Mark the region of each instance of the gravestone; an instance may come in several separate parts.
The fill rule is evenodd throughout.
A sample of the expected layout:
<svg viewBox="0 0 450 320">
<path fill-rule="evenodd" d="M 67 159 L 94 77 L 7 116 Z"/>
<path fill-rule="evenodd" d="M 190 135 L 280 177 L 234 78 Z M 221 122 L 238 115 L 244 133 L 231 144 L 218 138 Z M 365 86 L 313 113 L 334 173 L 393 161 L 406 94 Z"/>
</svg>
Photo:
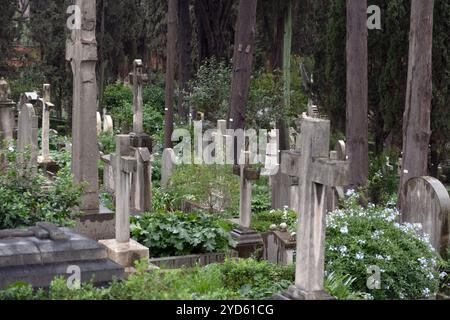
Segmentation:
<svg viewBox="0 0 450 320">
<path fill-rule="evenodd" d="M 269 136 L 269 145 L 272 145 L 271 153 L 273 158 L 275 157 L 274 153 L 276 152 L 278 166 L 274 168 L 274 174 L 270 176 L 271 194 L 271 201 L 272 209 L 276 210 L 278 209 L 282 209 L 286 207 L 290 207 L 291 203 L 291 189 L 293 182 L 291 178 L 279 170 L 280 157 L 281 157 L 279 146 L 280 146 L 278 130 L 272 130 Z"/>
<path fill-rule="evenodd" d="M 176 160 L 175 154 L 173 149 L 167 148 L 163 151 L 161 163 L 161 187 L 165 189 L 169 187 L 171 182 L 171 178 L 174 170 L 175 168 L 175 158 Z"/>
<path fill-rule="evenodd" d="M 97 118 L 96 117 L 97 124 L 96 129 L 97 127 L 97 135 L 100 135 L 102 131 L 102 120 L 100 112 L 97 112 L 96 116 Z"/>
<path fill-rule="evenodd" d="M 109 115 L 105 115 L 103 121 L 103 132 L 107 133 L 112 134 L 114 133 L 113 120 L 111 116 Z"/>
<path fill-rule="evenodd" d="M 25 282 L 30 284 L 35 288 L 47 288 L 55 277 L 69 277 L 74 267 L 79 269 L 82 283 L 91 282 L 95 285 L 104 285 L 115 279 L 123 278 L 123 267 L 108 259 L 105 248 L 95 241 L 80 235 L 67 228 L 60 228 L 48 223 L 39 223 L 35 226 L 27 229 L 5 230 L 0 230 L 0 290 L 12 284 L 19 282 Z"/>
<path fill-rule="evenodd" d="M 265 238 L 265 251 L 264 256 L 265 260 L 278 265 L 286 266 L 295 263 L 296 239 L 288 231 L 284 229 L 278 230 L 273 230 L 268 233 Z"/>
<path fill-rule="evenodd" d="M 19 165 L 32 170 L 33 173 L 36 173 L 38 152 L 38 118 L 35 113 L 33 105 L 28 103 L 26 98 L 23 94 L 19 105 L 18 128 L 17 148 L 20 154 L 18 161 L 19 161 Z M 24 158 L 22 154 L 29 151 L 29 158 Z"/>
<path fill-rule="evenodd" d="M 49 142 L 50 128 L 50 113 L 53 108 L 54 110 L 54 104 L 49 101 L 51 96 L 50 91 L 50 84 L 44 84 L 43 89 L 42 98 L 38 100 L 40 100 L 42 107 L 42 119 L 41 142 L 42 150 L 41 154 L 38 158 L 38 163 L 45 171 L 56 172 L 56 168 L 57 166 L 56 162 L 51 159 L 50 154 Z"/>
<path fill-rule="evenodd" d="M 327 187 L 342 186 L 348 184 L 349 163 L 345 161 L 331 160 L 329 157 L 330 121 L 304 116 L 301 120 L 301 151 L 287 151 L 282 154 L 281 170 L 288 175 L 299 177 L 299 209 L 298 213 L 300 221 L 296 235 L 297 248 L 295 285 L 285 292 L 274 296 L 275 299 L 290 300 L 314 300 L 331 299 L 330 295 L 324 291 L 324 266 L 327 202 Z"/>
<path fill-rule="evenodd" d="M 66 47 L 66 58 L 71 64 L 73 75 L 72 144 L 72 172 L 74 176 L 74 182 L 78 184 L 83 183 L 87 184 L 82 200 L 80 208 L 83 213 L 88 214 L 97 214 L 99 211 L 99 195 L 98 169 L 99 151 L 97 141 L 96 121 L 97 103 L 98 94 L 96 76 L 97 53 L 96 30 L 96 2 L 88 0 L 75 0 L 74 5 L 81 9 L 82 17 L 81 29 L 74 28 L 68 41 Z"/>
<path fill-rule="evenodd" d="M 431 243 L 438 253 L 445 255 L 450 244 L 449 235 L 450 231 L 449 226 L 450 204 L 450 197 L 444 185 L 437 179 L 430 177 L 417 177 L 409 180 L 402 191 L 405 198 L 405 206 L 401 211 L 402 222 L 413 223 L 418 223 L 422 224 L 424 233 L 430 236 Z"/>
<path fill-rule="evenodd" d="M 252 188 L 251 181 L 257 181 L 260 177 L 260 172 L 253 169 L 249 166 L 249 162 L 250 152 L 244 151 L 242 153 L 244 157 L 244 164 L 234 166 L 233 170 L 235 175 L 238 175 L 240 179 L 240 191 L 239 214 L 239 227 L 231 231 L 232 237 L 236 240 L 237 244 L 235 250 L 237 251 L 240 258 L 248 258 L 258 250 L 258 249 L 263 247 L 263 241 L 260 234 L 250 229 L 251 223 L 251 216 Z"/>
<path fill-rule="evenodd" d="M 130 238 L 130 214 L 131 192 L 132 176 L 136 171 L 136 160 L 134 151 L 131 145 L 131 139 L 130 135 L 118 135 L 116 138 L 116 151 L 113 159 L 116 170 L 116 179 L 115 183 L 116 189 L 116 216 L 115 239 L 105 240 L 100 241 L 107 249 L 109 258 L 126 268 L 132 268 L 136 260 L 144 259 L 149 260 L 149 249 L 141 245 Z"/>
<path fill-rule="evenodd" d="M 11 93 L 9 85 L 7 81 L 3 77 L 0 80 L 0 142 L 2 145 L 5 141 L 7 142 L 13 140 L 14 117 L 14 113 L 15 103 L 10 98 Z"/>
<path fill-rule="evenodd" d="M 133 132 L 130 137 L 131 141 L 131 147 L 134 152 L 134 156 L 137 162 L 137 168 L 134 176 L 133 176 L 131 193 L 132 197 L 131 207 L 135 212 L 140 213 L 146 212 L 151 210 L 151 162 L 152 140 L 150 136 L 144 132 L 143 119 L 143 84 L 148 81 L 148 75 L 143 73 L 143 64 L 141 59 L 135 59 L 133 65 L 133 71 L 130 75 L 131 82 L 133 86 L 133 103 L 134 107 L 133 116 Z"/>
</svg>

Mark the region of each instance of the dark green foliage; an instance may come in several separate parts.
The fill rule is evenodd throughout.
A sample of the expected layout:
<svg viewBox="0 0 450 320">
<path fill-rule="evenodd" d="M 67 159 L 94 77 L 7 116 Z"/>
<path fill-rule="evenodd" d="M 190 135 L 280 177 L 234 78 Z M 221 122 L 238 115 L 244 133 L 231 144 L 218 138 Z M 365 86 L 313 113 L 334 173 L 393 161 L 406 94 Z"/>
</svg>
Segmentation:
<svg viewBox="0 0 450 320">
<path fill-rule="evenodd" d="M 149 248 L 152 257 L 178 256 L 183 255 L 216 252 L 223 252 L 227 251 L 234 245 L 230 235 L 219 226 L 218 219 L 211 215 L 199 212 L 190 213 L 176 212 L 163 212 L 148 213 L 140 217 L 132 217 L 131 231 L 133 238 Z"/>
<path fill-rule="evenodd" d="M 48 183 L 42 173 L 34 175 L 27 169 L 18 170 L 16 166 L 9 166 L 6 170 L 0 177 L 0 229 L 5 228 L 17 228 L 35 225 L 38 222 L 43 221 L 52 222 L 59 225 L 70 225 L 77 214 L 72 211 L 75 206 L 79 205 L 82 189 L 73 185 L 72 178 L 69 167 L 65 167 L 60 170 L 53 183 Z M 18 154 L 14 152 L 8 152 L 7 156 L 9 163 L 16 163 Z"/>
<path fill-rule="evenodd" d="M 270 210 L 253 213 L 252 219 L 251 228 L 252 229 L 259 232 L 268 232 L 271 226 L 275 224 L 278 228 L 280 224 L 285 223 L 289 226 L 296 224 L 297 218 L 297 213 L 292 210 L 284 209 L 286 210 Z"/>
</svg>

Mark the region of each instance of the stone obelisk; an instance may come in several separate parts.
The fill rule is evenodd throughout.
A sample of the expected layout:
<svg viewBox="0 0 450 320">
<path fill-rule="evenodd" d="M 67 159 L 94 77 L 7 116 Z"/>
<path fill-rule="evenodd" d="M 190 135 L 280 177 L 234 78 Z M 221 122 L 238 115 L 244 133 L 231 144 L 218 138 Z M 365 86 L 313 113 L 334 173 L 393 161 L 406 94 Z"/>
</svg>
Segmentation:
<svg viewBox="0 0 450 320">
<path fill-rule="evenodd" d="M 70 61 L 73 73 L 73 85 L 72 136 L 73 140 L 72 153 L 72 171 L 75 183 L 86 183 L 87 186 L 83 195 L 80 209 L 87 214 L 98 212 L 99 208 L 98 189 L 99 189 L 98 174 L 98 168 L 99 152 L 97 142 L 96 122 L 97 100 L 96 66 L 97 60 L 96 23 L 96 1 L 92 0 L 75 0 L 75 4 L 81 14 L 81 27 L 75 24 L 70 38 L 66 47 L 66 59 Z"/>
</svg>

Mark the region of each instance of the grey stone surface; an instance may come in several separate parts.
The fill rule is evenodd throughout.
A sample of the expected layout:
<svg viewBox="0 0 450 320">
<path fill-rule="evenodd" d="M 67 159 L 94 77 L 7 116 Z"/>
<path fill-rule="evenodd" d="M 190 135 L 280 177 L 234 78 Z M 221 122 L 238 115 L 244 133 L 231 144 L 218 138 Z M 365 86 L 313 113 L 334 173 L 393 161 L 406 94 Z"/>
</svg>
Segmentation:
<svg viewBox="0 0 450 320">
<path fill-rule="evenodd" d="M 444 185 L 437 179 L 430 177 L 417 177 L 409 180 L 402 191 L 406 199 L 404 208 L 402 208 L 402 221 L 410 223 L 420 223 L 423 227 L 423 232 L 430 236 L 431 243 L 438 253 L 445 254 L 450 244 L 449 234 L 450 234 L 449 218 L 450 212 L 450 197 Z"/>
<path fill-rule="evenodd" d="M 59 228 L 49 223 L 41 223 L 34 227 L 22 230 L 7 230 L 3 232 L 0 241 L 0 288 L 21 281 L 29 283 L 36 287 L 47 287 L 56 276 L 68 276 L 68 266 L 80 267 L 82 282 L 94 280 L 96 284 L 110 282 L 114 277 L 121 278 L 124 271 L 122 267 L 108 259 L 106 249 L 96 241 L 80 235 L 67 228 Z M 28 233 L 37 235 L 22 236 Z"/>
<path fill-rule="evenodd" d="M 10 98 L 11 91 L 8 83 L 3 77 L 0 80 L 0 141 L 2 142 L 5 140 L 13 140 L 14 116 L 14 112 L 15 104 Z"/>
<path fill-rule="evenodd" d="M 173 149 L 164 149 L 162 156 L 161 167 L 161 187 L 163 188 L 167 188 L 169 187 L 172 174 L 175 167 L 175 154 Z"/>
<path fill-rule="evenodd" d="M 97 98 L 98 94 L 96 76 L 97 53 L 96 30 L 96 5 L 95 1 L 85 0 L 75 0 L 73 4 L 80 8 L 83 15 L 81 30 L 74 29 L 66 46 L 66 59 L 71 63 L 73 75 L 73 85 L 72 138 L 73 142 L 72 151 L 72 171 L 75 183 L 87 183 L 86 190 L 82 197 L 82 202 L 80 208 L 85 214 L 98 213 L 99 207 L 99 202 L 98 191 L 99 187 L 98 176 L 98 169 L 99 151 L 97 141 L 96 119 L 97 105 Z"/>
<path fill-rule="evenodd" d="M 22 155 L 18 160 L 20 164 L 29 168 L 37 168 L 38 144 L 38 118 L 35 113 L 34 107 L 28 103 L 26 98 L 23 94 L 19 106 L 17 149 L 21 154 L 27 150 L 31 153 L 29 159 L 25 159 Z"/>
<path fill-rule="evenodd" d="M 303 116 L 301 120 L 301 150 L 297 152 L 283 152 L 281 169 L 286 174 L 299 177 L 299 214 L 302 220 L 298 227 L 297 236 L 296 280 L 293 295 L 307 299 L 319 298 L 324 289 L 324 260 L 326 224 L 325 222 L 327 210 L 326 206 L 327 200 L 327 187 L 343 186 L 347 184 L 348 172 L 348 165 L 347 161 L 329 160 L 330 121 Z"/>
<path fill-rule="evenodd" d="M 133 73 L 130 74 L 130 79 L 133 86 L 133 103 L 134 107 L 133 118 L 133 133 L 140 134 L 144 133 L 143 122 L 143 106 L 142 87 L 144 83 L 148 81 L 148 75 L 143 73 L 143 64 L 141 59 L 135 59 L 133 65 Z"/>
</svg>

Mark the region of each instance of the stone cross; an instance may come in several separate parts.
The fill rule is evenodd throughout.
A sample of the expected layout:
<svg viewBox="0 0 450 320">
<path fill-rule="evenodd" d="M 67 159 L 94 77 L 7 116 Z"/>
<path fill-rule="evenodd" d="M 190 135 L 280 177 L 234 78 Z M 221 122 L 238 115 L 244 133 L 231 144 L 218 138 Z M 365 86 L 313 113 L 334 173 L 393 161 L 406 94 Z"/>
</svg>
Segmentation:
<svg viewBox="0 0 450 320">
<path fill-rule="evenodd" d="M 140 134 L 144 133 L 143 122 L 143 91 L 142 87 L 144 83 L 148 81 L 148 75 L 143 73 L 143 64 L 141 59 L 135 59 L 133 66 L 133 73 L 130 74 L 130 79 L 133 86 L 133 103 L 134 107 L 133 126 L 133 133 Z"/>
<path fill-rule="evenodd" d="M 39 162 L 47 162 L 51 161 L 50 156 L 49 142 L 50 120 L 50 111 L 54 108 L 54 104 L 50 102 L 51 97 L 50 92 L 50 84 L 43 84 L 43 92 L 42 97 L 40 100 L 42 104 L 42 134 L 41 138 L 42 148 L 42 156 Z"/>
<path fill-rule="evenodd" d="M 1 77 L 0 82 L 0 143 L 2 143 L 6 140 L 9 141 L 13 139 L 14 116 L 13 112 L 15 104 L 10 98 L 11 91 L 9 85 L 5 79 Z"/>
<path fill-rule="evenodd" d="M 119 243 L 128 243 L 130 240 L 130 201 L 132 176 L 136 169 L 136 159 L 129 154 L 130 146 L 130 135 L 118 135 L 117 137 L 116 154 L 114 159 L 116 171 L 116 183 L 115 181 L 116 189 L 116 241 Z"/>
<path fill-rule="evenodd" d="M 27 168 L 31 168 L 35 173 L 37 166 L 38 142 L 38 117 L 36 116 L 34 108 L 32 104 L 27 103 L 27 99 L 25 95 L 22 95 L 19 106 L 18 127 L 18 134 L 17 145 L 18 151 L 22 154 L 23 153 L 28 150 L 30 152 L 30 156 L 29 161 L 25 161 L 22 155 L 20 155 L 19 161 L 21 166 L 23 166 Z"/>
<path fill-rule="evenodd" d="M 438 253 L 445 255 L 450 243 L 449 235 L 450 231 L 449 223 L 450 207 L 450 197 L 444 185 L 437 179 L 430 177 L 417 177 L 409 180 L 402 191 L 404 199 L 406 199 L 404 208 L 402 208 L 402 222 L 413 223 L 418 223 L 422 224 L 424 233 L 430 236 L 430 242 Z"/>
<path fill-rule="evenodd" d="M 74 182 L 78 184 L 84 182 L 87 184 L 80 208 L 85 213 L 98 213 L 99 209 L 99 201 L 98 192 L 99 188 L 98 175 L 98 167 L 99 153 L 97 141 L 96 123 L 97 101 L 98 94 L 96 76 L 97 53 L 96 30 L 96 1 L 88 0 L 75 0 L 74 5 L 81 9 L 82 17 L 81 29 L 74 28 L 66 46 L 66 58 L 71 64 L 73 75 L 73 108 L 72 113 L 73 117 L 72 130 L 73 147 L 72 154 L 72 172 L 74 176 Z"/>
<path fill-rule="evenodd" d="M 287 299 L 326 299 L 331 298 L 324 292 L 324 262 L 327 203 L 327 187 L 343 186 L 347 184 L 348 179 L 349 165 L 347 161 L 329 160 L 330 121 L 308 117 L 304 115 L 301 121 L 301 152 L 293 151 L 282 152 L 282 162 L 281 167 L 283 172 L 291 176 L 299 176 L 299 215 L 301 222 L 298 227 L 297 238 L 296 278 L 295 285 L 281 297 Z"/>
<path fill-rule="evenodd" d="M 137 212 L 149 212 L 152 207 L 152 179 L 151 162 L 152 158 L 150 150 L 148 147 L 134 147 L 136 163 L 136 173 L 133 178 L 132 189 L 132 195 L 134 195 L 133 202 L 133 209 Z"/>
<path fill-rule="evenodd" d="M 249 165 L 250 161 L 250 151 L 243 151 L 241 156 L 244 157 L 244 164 L 234 166 L 234 174 L 240 176 L 240 190 L 239 221 L 239 225 L 245 229 L 250 229 L 251 223 L 251 213 L 252 191 L 252 186 L 251 181 L 257 181 L 260 177 L 260 173 L 257 171 L 251 169 Z"/>
</svg>

